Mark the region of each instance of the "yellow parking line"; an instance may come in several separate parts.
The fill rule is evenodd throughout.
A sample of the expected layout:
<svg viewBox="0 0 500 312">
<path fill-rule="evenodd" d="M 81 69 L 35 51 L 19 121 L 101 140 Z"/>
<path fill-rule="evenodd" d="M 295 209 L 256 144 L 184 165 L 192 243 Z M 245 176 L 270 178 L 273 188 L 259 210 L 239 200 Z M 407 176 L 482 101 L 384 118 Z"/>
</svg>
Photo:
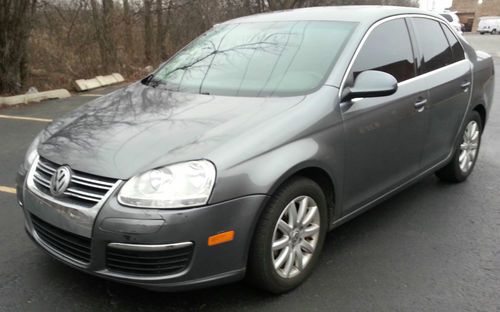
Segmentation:
<svg viewBox="0 0 500 312">
<path fill-rule="evenodd" d="M 4 115 L 0 115 L 0 118 L 6 119 L 23 120 L 31 121 L 46 122 L 50 122 L 53 120 L 51 119 L 42 118 L 28 117 L 20 116 Z"/>
<path fill-rule="evenodd" d="M 9 193 L 16 194 L 16 189 L 11 187 L 1 186 L 0 187 L 0 192 L 4 192 Z"/>
</svg>

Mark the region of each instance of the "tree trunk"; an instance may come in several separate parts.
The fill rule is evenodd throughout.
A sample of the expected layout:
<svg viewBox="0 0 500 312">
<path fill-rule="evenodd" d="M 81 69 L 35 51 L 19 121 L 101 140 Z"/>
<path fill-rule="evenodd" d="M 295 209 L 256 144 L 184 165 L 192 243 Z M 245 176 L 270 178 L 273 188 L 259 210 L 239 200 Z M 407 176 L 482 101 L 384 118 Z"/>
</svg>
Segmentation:
<svg viewBox="0 0 500 312">
<path fill-rule="evenodd" d="M 165 50 L 163 42 L 164 42 L 164 32 L 163 11 L 163 1 L 161 0 L 156 0 L 156 13 L 157 23 L 156 44 L 156 55 L 158 60 L 162 60 L 164 56 Z"/>
<path fill-rule="evenodd" d="M 91 7 L 92 11 L 92 17 L 95 31 L 95 35 L 99 46 L 99 52 L 101 60 L 101 66 L 107 71 L 107 60 L 106 45 L 103 33 L 102 27 L 100 10 L 96 0 L 90 0 Z"/>
<path fill-rule="evenodd" d="M 19 92 L 25 82 L 28 72 L 28 44 L 29 36 L 32 26 L 33 15 L 36 7 L 36 0 L 18 0 L 14 1 L 8 0 L 0 0 L 0 93 L 14 93 Z"/>
<path fill-rule="evenodd" d="M 101 65 L 102 69 L 106 74 L 113 69 L 116 69 L 117 61 L 117 54 L 114 42 L 110 34 L 112 33 L 112 20 L 113 4 L 112 0 L 102 0 L 102 12 L 100 12 L 100 8 L 96 0 L 90 0 L 92 12 L 93 22 L 95 30 L 95 34 L 98 42 L 101 60 Z"/>
<path fill-rule="evenodd" d="M 153 0 L 144 0 L 144 35 L 145 61 L 149 64 L 153 60 L 152 53 L 152 32 L 151 9 L 151 1 Z"/>
<path fill-rule="evenodd" d="M 116 47 L 113 38 L 113 10 L 114 6 L 113 4 L 113 0 L 102 0 L 102 6 L 103 10 L 102 19 L 102 35 L 104 42 L 106 57 L 106 67 L 107 71 L 111 70 L 115 70 L 117 68 L 118 60 Z M 105 73 L 108 74 L 108 72 Z"/>
<path fill-rule="evenodd" d="M 269 7 L 271 11 L 278 10 L 283 10 L 295 8 L 299 7 L 303 7 L 305 3 L 305 0 L 268 0 Z"/>
<path fill-rule="evenodd" d="M 133 43 L 132 25 L 131 20 L 130 8 L 129 1 L 127 0 L 123 0 L 124 19 L 125 29 L 125 46 L 127 47 L 131 47 Z M 133 50 L 131 49 L 126 49 L 127 53 L 129 57 L 129 61 L 133 54 Z"/>
</svg>

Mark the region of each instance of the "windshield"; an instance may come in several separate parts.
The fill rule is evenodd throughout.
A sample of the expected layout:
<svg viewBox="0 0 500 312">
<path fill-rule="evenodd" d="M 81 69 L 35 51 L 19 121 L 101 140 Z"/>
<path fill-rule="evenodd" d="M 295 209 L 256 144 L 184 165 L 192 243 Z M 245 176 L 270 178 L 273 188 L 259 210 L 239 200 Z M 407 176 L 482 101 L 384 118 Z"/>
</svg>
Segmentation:
<svg viewBox="0 0 500 312">
<path fill-rule="evenodd" d="M 184 92 L 207 94 L 239 96 L 287 96 L 307 93 L 319 87 L 325 80 L 349 36 L 357 23 L 322 21 L 291 21 L 289 22 L 270 22 L 227 24 L 220 25 L 207 32 L 182 50 L 160 68 L 149 80 L 150 85 L 162 85 L 167 89 Z"/>
</svg>

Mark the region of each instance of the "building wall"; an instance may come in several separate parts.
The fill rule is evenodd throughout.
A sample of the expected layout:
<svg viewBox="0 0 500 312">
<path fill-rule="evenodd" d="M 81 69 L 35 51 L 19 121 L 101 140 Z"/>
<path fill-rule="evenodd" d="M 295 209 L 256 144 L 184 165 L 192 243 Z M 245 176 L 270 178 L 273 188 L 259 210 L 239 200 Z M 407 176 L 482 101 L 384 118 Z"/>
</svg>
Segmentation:
<svg viewBox="0 0 500 312">
<path fill-rule="evenodd" d="M 478 4 L 478 0 L 454 0 L 452 6 L 452 11 L 456 11 L 460 13 L 466 13 L 475 12 L 477 8 Z"/>
<path fill-rule="evenodd" d="M 500 0 L 483 0 L 482 4 L 478 4 L 478 0 L 454 0 L 451 9 L 452 11 L 456 11 L 460 18 L 462 23 L 466 24 L 470 19 L 474 16 L 472 31 L 476 31 L 479 22 L 479 18 L 483 16 L 500 16 Z"/>
</svg>

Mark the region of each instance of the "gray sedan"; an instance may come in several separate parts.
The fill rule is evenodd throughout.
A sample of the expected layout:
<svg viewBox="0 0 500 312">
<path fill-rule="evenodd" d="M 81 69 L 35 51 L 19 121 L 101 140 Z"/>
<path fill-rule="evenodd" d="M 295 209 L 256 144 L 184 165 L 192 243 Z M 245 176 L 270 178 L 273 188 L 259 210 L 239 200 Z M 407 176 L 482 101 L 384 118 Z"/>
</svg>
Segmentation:
<svg viewBox="0 0 500 312">
<path fill-rule="evenodd" d="M 329 231 L 427 175 L 435 173 L 444 181 L 462 182 L 471 174 L 479 151 L 481 137 L 492 102 L 494 71 L 491 56 L 474 50 L 441 16 L 411 8 L 363 6 L 300 9 L 245 17 L 218 24 L 168 60 L 146 78 L 82 106 L 50 124 L 34 140 L 18 173 L 17 198 L 25 213 L 27 234 L 46 252 L 70 266 L 112 280 L 157 290 L 183 290 L 246 279 L 256 286 L 275 293 L 287 292 L 302 283 L 312 272 Z"/>
</svg>

